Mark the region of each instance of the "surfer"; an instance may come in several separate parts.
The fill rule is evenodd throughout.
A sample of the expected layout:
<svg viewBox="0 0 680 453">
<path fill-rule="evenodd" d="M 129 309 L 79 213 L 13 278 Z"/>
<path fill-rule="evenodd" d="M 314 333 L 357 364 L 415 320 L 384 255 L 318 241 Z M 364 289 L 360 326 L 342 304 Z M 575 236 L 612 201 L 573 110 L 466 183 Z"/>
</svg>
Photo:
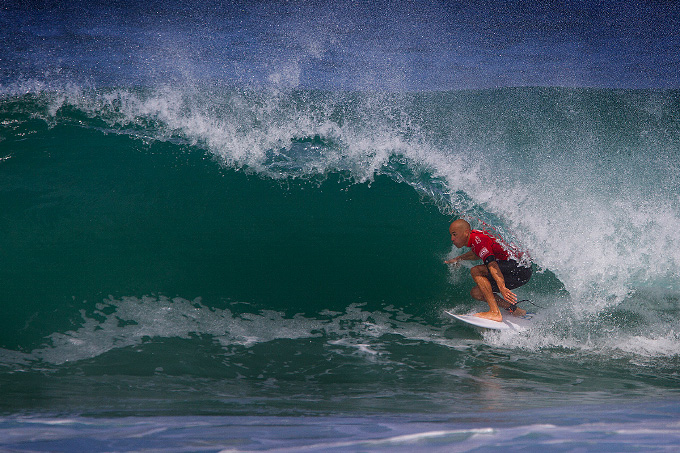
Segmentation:
<svg viewBox="0 0 680 453">
<path fill-rule="evenodd" d="M 472 250 L 444 262 L 448 264 L 456 264 L 464 260 L 474 260 L 481 259 L 484 264 L 472 267 L 471 274 L 476 285 L 471 291 L 472 298 L 482 301 L 486 301 L 489 306 L 489 311 L 475 314 L 475 316 L 501 322 L 502 316 L 499 306 L 512 312 L 518 316 L 523 316 L 527 312 L 520 308 L 516 307 L 517 295 L 510 290 L 521 286 L 528 282 L 532 273 L 531 267 L 524 266 L 519 263 L 521 255 L 504 246 L 495 238 L 485 232 L 473 230 L 468 222 L 462 219 L 458 219 L 451 224 L 449 230 L 453 244 L 458 248 L 468 247 Z"/>
</svg>

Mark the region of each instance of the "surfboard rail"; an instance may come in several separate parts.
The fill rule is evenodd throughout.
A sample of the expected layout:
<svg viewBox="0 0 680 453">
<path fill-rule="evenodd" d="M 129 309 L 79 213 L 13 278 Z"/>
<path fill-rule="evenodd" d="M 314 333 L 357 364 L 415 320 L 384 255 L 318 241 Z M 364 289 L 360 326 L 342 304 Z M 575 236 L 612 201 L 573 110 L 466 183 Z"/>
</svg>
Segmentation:
<svg viewBox="0 0 680 453">
<path fill-rule="evenodd" d="M 504 315 L 502 322 L 495 321 L 478 317 L 473 314 L 456 314 L 449 310 L 444 310 L 445 314 L 458 320 L 473 326 L 485 329 L 498 330 L 509 330 L 520 331 L 527 330 L 530 326 L 533 314 L 528 313 L 522 317 L 518 317 L 511 315 Z"/>
</svg>

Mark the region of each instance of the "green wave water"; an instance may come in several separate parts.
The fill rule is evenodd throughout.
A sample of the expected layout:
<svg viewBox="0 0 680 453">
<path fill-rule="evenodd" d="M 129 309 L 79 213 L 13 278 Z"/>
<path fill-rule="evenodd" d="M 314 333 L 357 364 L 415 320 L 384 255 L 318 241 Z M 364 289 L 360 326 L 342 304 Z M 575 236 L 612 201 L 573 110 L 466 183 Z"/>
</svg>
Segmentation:
<svg viewBox="0 0 680 453">
<path fill-rule="evenodd" d="M 574 397 L 596 404 L 609 398 L 677 397 L 678 335 L 678 157 L 680 153 L 680 97 L 677 91 L 633 91 L 537 88 L 398 94 L 351 92 L 244 90 L 211 87 L 86 89 L 78 86 L 49 87 L 28 83 L 6 88 L 0 102 L 0 268 L 3 315 L 0 319 L 0 411 L 11 413 L 24 410 L 94 414 L 302 414 L 365 411 L 391 412 L 464 411 L 485 404 L 497 411 L 516 407 L 518 394 L 523 408 L 567 403 Z M 476 227 L 492 228 L 530 253 L 537 273 L 519 295 L 538 304 L 535 329 L 519 334 L 481 333 L 443 318 L 444 307 L 468 312 L 481 307 L 468 296 L 472 284 L 467 268 L 448 268 L 442 261 L 459 253 L 449 244 L 448 223 L 457 215 L 470 219 Z"/>
</svg>

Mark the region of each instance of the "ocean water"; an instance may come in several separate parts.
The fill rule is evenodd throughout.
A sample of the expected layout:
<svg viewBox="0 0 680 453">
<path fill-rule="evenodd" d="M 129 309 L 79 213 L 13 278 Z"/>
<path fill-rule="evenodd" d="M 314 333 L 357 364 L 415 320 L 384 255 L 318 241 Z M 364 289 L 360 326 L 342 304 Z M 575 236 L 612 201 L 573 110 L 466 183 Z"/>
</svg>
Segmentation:
<svg viewBox="0 0 680 453">
<path fill-rule="evenodd" d="M 574 3 L 544 6 L 525 3 L 381 2 L 196 2 L 73 2 L 3 3 L 0 12 L 0 172 L 0 451 L 439 451 L 673 451 L 680 442 L 680 176 L 680 8 L 671 2 Z M 447 225 L 458 216 L 498 234 L 530 254 L 536 273 L 517 293 L 535 315 L 532 328 L 522 332 L 484 332 L 449 320 L 442 311 L 472 312 L 485 308 L 470 297 L 469 267 L 448 267 L 443 261 L 462 252 L 451 246 Z"/>
</svg>

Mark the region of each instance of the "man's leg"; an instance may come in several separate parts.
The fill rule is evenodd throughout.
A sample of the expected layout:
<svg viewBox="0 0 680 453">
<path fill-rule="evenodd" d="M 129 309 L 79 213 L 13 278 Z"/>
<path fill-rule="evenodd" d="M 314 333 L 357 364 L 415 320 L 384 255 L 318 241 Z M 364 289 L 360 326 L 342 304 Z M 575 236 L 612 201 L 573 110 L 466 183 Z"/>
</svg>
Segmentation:
<svg viewBox="0 0 680 453">
<path fill-rule="evenodd" d="M 496 299 L 497 305 L 501 308 L 505 309 L 509 309 L 513 306 L 512 304 L 508 302 L 499 295 L 494 293 L 494 295 Z M 517 306 L 514 307 L 516 308 L 512 311 L 512 315 L 520 317 L 526 315 L 527 311 Z"/>
<path fill-rule="evenodd" d="M 505 309 L 508 309 L 513 306 L 498 294 L 494 293 L 495 300 L 498 307 Z M 477 285 L 471 291 L 471 296 L 477 300 L 487 302 L 482 292 Z M 520 317 L 526 315 L 526 310 L 516 306 L 514 311 L 512 311 L 512 315 Z"/>
<path fill-rule="evenodd" d="M 495 294 L 493 292 L 491 284 L 489 280 L 490 274 L 486 266 L 484 265 L 473 266 L 471 270 L 471 275 L 477 286 L 471 290 L 471 296 L 478 300 L 486 301 L 489 306 L 489 311 L 475 314 L 479 317 L 500 322 L 502 321 L 502 315 L 498 307 Z"/>
</svg>

